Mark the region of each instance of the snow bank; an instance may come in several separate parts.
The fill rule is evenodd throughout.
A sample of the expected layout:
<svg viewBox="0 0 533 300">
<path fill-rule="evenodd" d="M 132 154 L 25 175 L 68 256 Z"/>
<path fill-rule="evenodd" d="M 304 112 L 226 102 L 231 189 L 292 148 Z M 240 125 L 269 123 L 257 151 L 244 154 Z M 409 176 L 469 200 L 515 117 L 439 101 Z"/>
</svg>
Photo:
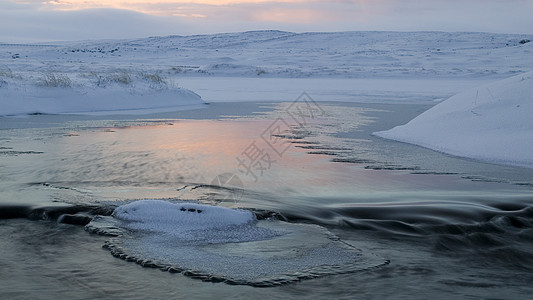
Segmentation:
<svg viewBox="0 0 533 300">
<path fill-rule="evenodd" d="M 377 136 L 418 145 L 450 154 L 495 163 L 521 166 L 533 168 L 533 71 L 516 76 L 458 94 L 428 110 L 405 125 L 399 126 L 387 131 L 375 132 Z"/>
<path fill-rule="evenodd" d="M 153 92 L 149 93 L 139 93 L 121 90 L 99 90 L 88 92 L 78 91 L 70 89 L 50 89 L 36 88 L 29 92 L 19 93 L 10 91 L 3 94 L 0 100 L 0 116 L 31 114 L 90 114 L 94 115 L 113 114 L 140 114 L 181 110 L 199 107 L 204 103 L 198 95 L 188 90 L 180 89 Z"/>
<path fill-rule="evenodd" d="M 51 114 L 71 113 L 76 114 L 131 114 L 179 110 L 202 105 L 203 101 L 200 96 L 186 89 L 175 87 L 156 73 L 129 73 L 124 71 L 116 72 L 97 73 L 93 72 L 81 73 L 76 72 L 64 73 L 49 72 L 43 73 L 29 72 L 15 73 L 8 68 L 0 69 L 0 116 L 38 113 Z"/>
</svg>

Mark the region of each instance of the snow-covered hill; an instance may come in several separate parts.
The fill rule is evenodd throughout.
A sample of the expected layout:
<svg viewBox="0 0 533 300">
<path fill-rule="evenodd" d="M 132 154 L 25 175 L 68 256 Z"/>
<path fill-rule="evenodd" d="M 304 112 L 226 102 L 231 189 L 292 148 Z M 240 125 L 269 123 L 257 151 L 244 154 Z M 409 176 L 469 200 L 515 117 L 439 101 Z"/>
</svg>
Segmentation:
<svg viewBox="0 0 533 300">
<path fill-rule="evenodd" d="M 12 45 L 0 44 L 0 64 L 13 66 L 12 70 L 29 71 L 46 71 L 53 69 L 64 72 L 81 70 L 102 72 L 118 68 L 155 70 L 173 75 L 200 76 L 212 75 L 223 76 L 316 77 L 364 78 L 373 77 L 434 77 L 445 78 L 497 76 L 508 76 L 533 69 L 533 55 L 531 44 L 522 42 L 533 40 L 533 36 L 505 34 L 426 32 L 350 32 L 328 33 L 295 33 L 276 31 L 258 31 L 252 32 L 210 35 L 154 37 L 135 40 L 75 42 L 46 45 Z"/>
<path fill-rule="evenodd" d="M 450 154 L 503 164 L 533 167 L 533 72 L 529 72 L 461 93 L 437 105 L 414 119 L 405 125 L 396 127 L 387 131 L 374 133 L 378 136 L 414 144 Z"/>
<path fill-rule="evenodd" d="M 201 98 L 180 86 L 180 80 L 195 78 L 210 78 L 200 87 L 210 98 L 235 100 L 234 91 L 228 91 L 226 86 L 235 86 L 235 82 L 221 81 L 212 85 L 216 87 L 215 97 L 209 87 L 214 78 L 269 78 L 360 79 L 381 79 L 381 82 L 360 82 L 361 87 L 354 91 L 352 82 L 307 84 L 300 81 L 297 90 L 283 89 L 279 91 L 279 81 L 268 88 L 255 82 L 244 87 L 247 92 L 239 96 L 244 99 L 258 100 L 258 90 L 264 91 L 265 95 L 274 90 L 285 94 L 282 100 L 293 99 L 305 89 L 319 96 L 319 100 L 350 100 L 365 95 L 364 101 L 394 101 L 394 98 L 433 101 L 450 95 L 460 90 L 462 85 L 455 82 L 453 88 L 439 83 L 438 91 L 428 90 L 428 80 L 494 80 L 533 70 L 533 43 L 528 42 L 533 36 L 522 35 L 478 33 L 412 32 L 350 32 L 328 33 L 295 33 L 276 31 L 256 31 L 250 32 L 209 35 L 154 37 L 144 39 L 70 42 L 46 44 L 0 44 L 0 115 L 40 112 L 48 113 L 141 110 L 151 108 L 175 109 L 181 106 L 202 103 Z M 191 86 L 195 90 L 199 82 L 193 82 Z M 402 79 L 391 84 L 390 79 Z M 282 86 L 293 86 L 294 81 Z M 273 93 L 275 97 L 280 98 L 279 93 Z"/>
</svg>

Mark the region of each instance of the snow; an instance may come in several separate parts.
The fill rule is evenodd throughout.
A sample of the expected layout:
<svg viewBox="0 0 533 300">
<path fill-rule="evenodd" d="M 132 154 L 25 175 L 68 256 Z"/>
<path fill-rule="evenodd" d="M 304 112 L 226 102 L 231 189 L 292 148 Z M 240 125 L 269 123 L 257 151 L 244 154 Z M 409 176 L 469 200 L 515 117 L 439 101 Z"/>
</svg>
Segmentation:
<svg viewBox="0 0 533 300">
<path fill-rule="evenodd" d="M 180 86 L 194 91 L 202 95 L 203 99 L 211 103 L 216 102 L 237 102 L 256 101 L 275 102 L 286 101 L 293 102 L 304 90 L 316 101 L 334 101 L 364 103 L 427 103 L 432 104 L 436 101 L 441 101 L 459 92 L 485 83 L 494 81 L 494 79 L 441 79 L 437 80 L 424 78 L 416 79 L 394 78 L 265 78 L 249 77 L 245 78 L 219 77 L 195 77 L 179 77 Z"/>
<path fill-rule="evenodd" d="M 191 203 L 175 203 L 159 200 L 140 200 L 116 208 L 112 216 L 121 221 L 121 226 L 130 230 L 155 233 L 173 240 L 178 240 L 182 243 L 193 244 L 240 242 L 264 239 L 279 235 L 272 231 L 256 227 L 257 220 L 251 211 Z"/>
<path fill-rule="evenodd" d="M 486 33 L 406 32 L 348 32 L 326 33 L 296 33 L 277 31 L 259 31 L 227 34 L 155 37 L 131 40 L 94 41 L 47 44 L 0 44 L 1 63 L 13 65 L 19 70 L 46 71 L 52 68 L 65 72 L 74 70 L 101 71 L 120 69 L 141 68 L 145 70 L 158 70 L 169 74 L 185 76 L 214 76 L 306 78 L 311 77 L 359 78 L 382 77 L 423 78 L 427 77 L 452 78 L 466 78 L 495 75 L 506 76 L 529 70 L 533 67 L 531 48 L 519 42 L 525 39 L 533 39 L 531 35 L 494 34 Z"/>
<path fill-rule="evenodd" d="M 143 39 L 63 42 L 44 44 L 0 44 L 0 115 L 32 113 L 142 113 L 146 110 L 175 110 L 202 105 L 202 99 L 186 89 L 191 88 L 206 101 L 231 101 L 294 100 L 303 90 L 317 96 L 317 100 L 375 102 L 408 101 L 413 102 L 441 100 L 465 89 L 478 85 L 480 81 L 493 81 L 533 69 L 532 43 L 520 44 L 523 39 L 533 40 L 533 36 L 525 35 L 479 33 L 413 32 L 369 32 L 295 33 L 279 31 L 256 31 L 250 32 L 207 35 L 152 37 Z"/>
<path fill-rule="evenodd" d="M 173 233 L 177 230 L 220 228 L 231 226 L 237 226 L 251 223 L 256 219 L 251 211 L 234 209 L 217 206 L 211 206 L 193 203 L 172 203 L 160 200 L 140 200 L 116 208 L 113 214 L 114 218 L 133 223 L 143 223 L 139 227 L 146 230 L 159 230 Z M 168 226 L 176 227 L 169 230 L 164 228 Z"/>
<path fill-rule="evenodd" d="M 32 113 L 55 114 L 65 113 L 76 114 L 139 114 L 151 112 L 173 111 L 201 106 L 203 102 L 200 96 L 191 91 L 173 86 L 162 78 L 156 73 L 113 72 L 99 73 L 94 72 L 80 73 L 75 72 L 65 73 L 50 71 L 35 74 L 35 72 L 15 73 L 10 67 L 0 67 L 0 115 L 18 115 Z"/>
<path fill-rule="evenodd" d="M 405 125 L 399 126 L 387 131 L 374 133 L 377 136 L 418 145 L 453 155 L 471 158 L 495 163 L 528 167 L 533 167 L 533 125 L 532 117 L 533 113 L 533 72 L 526 73 L 460 93 L 435 106 L 414 119 Z"/>
</svg>

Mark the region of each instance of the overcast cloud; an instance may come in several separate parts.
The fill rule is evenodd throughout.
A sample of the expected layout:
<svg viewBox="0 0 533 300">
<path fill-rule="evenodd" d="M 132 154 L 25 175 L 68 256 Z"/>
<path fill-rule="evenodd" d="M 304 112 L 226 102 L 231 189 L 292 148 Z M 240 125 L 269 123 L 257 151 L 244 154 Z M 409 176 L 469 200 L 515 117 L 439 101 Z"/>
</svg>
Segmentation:
<svg viewBox="0 0 533 300">
<path fill-rule="evenodd" d="M 533 0 L 376 0 L 372 1 L 360 0 L 276 0 L 272 1 L 256 0 L 192 0 L 188 1 L 166 0 L 71 0 L 67 1 L 19 0 L 2 0 L 0 4 L 0 42 L 17 42 L 145 37 L 157 35 L 209 33 L 269 29 L 273 29 L 302 32 L 307 31 L 385 30 L 406 31 L 434 30 L 445 31 L 479 31 L 505 33 L 533 33 Z"/>
</svg>

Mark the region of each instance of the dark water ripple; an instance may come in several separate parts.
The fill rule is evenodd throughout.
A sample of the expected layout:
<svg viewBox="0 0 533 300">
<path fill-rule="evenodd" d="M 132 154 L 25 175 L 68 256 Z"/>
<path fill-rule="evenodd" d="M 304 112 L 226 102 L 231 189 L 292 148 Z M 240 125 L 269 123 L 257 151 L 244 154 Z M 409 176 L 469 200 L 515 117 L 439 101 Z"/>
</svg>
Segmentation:
<svg viewBox="0 0 533 300">
<path fill-rule="evenodd" d="M 319 223 L 358 231 L 371 232 L 392 239 L 403 239 L 414 240 L 426 244 L 432 252 L 455 257 L 463 255 L 479 261 L 487 267 L 496 264 L 502 265 L 511 270 L 533 270 L 533 207 L 531 199 L 522 199 L 522 201 L 487 203 L 434 202 L 430 203 L 419 202 L 407 203 L 355 204 L 331 207 L 327 209 L 318 209 L 309 207 L 304 210 L 291 210 L 282 212 L 288 219 L 294 221 Z"/>
</svg>

